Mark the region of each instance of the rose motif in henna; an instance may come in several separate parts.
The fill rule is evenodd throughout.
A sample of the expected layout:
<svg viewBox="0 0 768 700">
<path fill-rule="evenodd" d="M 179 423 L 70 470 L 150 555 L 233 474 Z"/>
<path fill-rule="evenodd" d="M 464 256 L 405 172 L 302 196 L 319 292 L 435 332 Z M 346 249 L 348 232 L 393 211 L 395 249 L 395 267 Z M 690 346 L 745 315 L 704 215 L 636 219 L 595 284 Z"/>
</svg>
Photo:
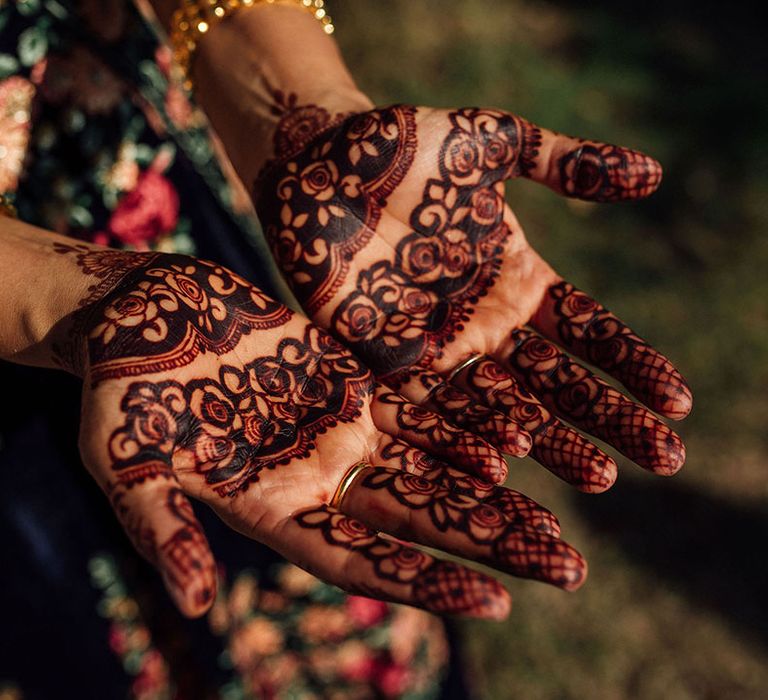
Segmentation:
<svg viewBox="0 0 768 700">
<path fill-rule="evenodd" d="M 300 526 L 309 530 L 319 530 L 327 544 L 355 552 L 369 562 L 373 569 L 373 579 L 367 576 L 353 588 L 351 592 L 382 598 L 387 597 L 381 584 L 377 584 L 376 579 L 413 586 L 413 597 L 416 604 L 439 613 L 476 614 L 498 608 L 498 598 L 501 588 L 498 583 L 452 562 L 438 560 L 423 552 L 398 543 L 381 539 L 374 532 L 358 521 L 326 506 L 298 513 L 296 519 Z"/>
<path fill-rule="evenodd" d="M 345 279 L 351 258 L 369 241 L 375 230 L 387 197 L 402 179 L 410 166 L 415 150 L 415 109 L 410 107 L 394 107 L 383 110 L 355 115 L 333 128 L 328 128 L 327 120 L 316 124 L 313 138 L 299 155 L 291 139 L 278 138 L 275 142 L 275 158 L 260 176 L 255 200 L 259 214 L 267 224 L 265 233 L 284 273 L 310 315 L 327 303 Z M 298 118 L 295 110 L 286 112 L 278 128 L 279 134 L 287 122 Z"/>
<path fill-rule="evenodd" d="M 201 353 L 212 352 L 220 355 L 234 348 L 242 336 L 257 330 L 279 327 L 290 319 L 292 312 L 281 304 L 271 299 L 236 274 L 219 265 L 178 255 L 157 255 L 141 261 L 141 265 L 126 274 L 114 290 L 97 303 L 96 308 L 85 309 L 91 326 L 87 341 L 91 380 L 95 384 L 106 379 L 137 375 L 171 369 L 186 365 Z M 113 251 L 105 252 L 113 260 Z"/>
<path fill-rule="evenodd" d="M 411 233 L 403 237 L 397 247 L 394 262 L 382 261 L 359 273 L 357 289 L 335 309 L 331 323 L 332 331 L 375 368 L 387 383 L 396 387 L 407 379 L 414 369 L 429 367 L 470 317 L 473 307 L 492 285 L 499 272 L 504 244 L 511 232 L 503 221 L 504 203 L 501 181 L 510 176 L 530 173 L 541 141 L 538 130 L 516 117 L 492 110 L 464 109 L 449 114 L 452 128 L 441 147 L 439 157 L 439 178 L 427 180 L 422 200 L 410 216 Z M 356 322 L 364 307 L 367 323 Z M 416 298 L 406 292 L 417 288 L 422 294 Z"/>
<path fill-rule="evenodd" d="M 370 372 L 332 340 L 317 329 L 309 327 L 302 340 L 290 338 L 281 341 L 274 356 L 261 357 L 240 367 L 222 365 L 217 379 L 197 379 L 183 384 L 173 380 L 158 382 L 133 382 L 120 404 L 127 421 L 110 436 L 109 450 L 119 483 L 128 484 L 170 472 L 173 458 L 184 457 L 220 496 L 234 495 L 259 478 L 260 472 L 307 456 L 313 448 L 316 436 L 339 423 L 354 421 L 360 414 L 362 405 L 373 388 Z"/>
<path fill-rule="evenodd" d="M 661 180 L 661 169 L 658 163 L 641 154 L 613 145 L 584 142 L 581 146 L 571 151 L 560 159 L 559 164 L 562 191 L 568 195 L 592 201 L 605 202 L 646 197 L 657 189 Z"/>
</svg>

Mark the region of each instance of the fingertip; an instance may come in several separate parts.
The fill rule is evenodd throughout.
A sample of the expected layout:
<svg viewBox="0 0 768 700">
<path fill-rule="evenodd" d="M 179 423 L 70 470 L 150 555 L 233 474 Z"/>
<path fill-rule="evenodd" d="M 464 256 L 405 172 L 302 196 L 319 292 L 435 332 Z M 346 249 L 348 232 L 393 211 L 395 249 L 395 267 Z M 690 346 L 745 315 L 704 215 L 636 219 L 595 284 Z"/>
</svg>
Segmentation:
<svg viewBox="0 0 768 700">
<path fill-rule="evenodd" d="M 664 442 L 664 450 L 660 452 L 660 462 L 656 464 L 652 470 L 655 474 L 662 476 L 673 476 L 684 466 L 686 458 L 686 450 L 683 442 L 676 433 L 671 431 Z"/>
<path fill-rule="evenodd" d="M 490 600 L 485 610 L 486 614 L 483 616 L 488 620 L 500 622 L 508 618 L 511 612 L 512 606 L 512 601 L 511 596 L 506 589 L 500 584 L 498 584 L 498 592 L 496 596 Z"/>
<path fill-rule="evenodd" d="M 181 614 L 190 619 L 199 618 L 208 612 L 212 606 L 216 596 L 217 587 L 215 578 L 211 579 L 204 575 L 190 579 L 182 588 L 164 571 L 163 577 L 166 588 Z"/>
<path fill-rule="evenodd" d="M 575 550 L 573 550 L 574 555 L 573 559 L 567 561 L 563 571 L 563 576 L 561 586 L 563 590 L 570 592 L 578 590 L 585 582 L 588 576 L 588 565 L 585 559 Z"/>
<path fill-rule="evenodd" d="M 528 455 L 532 449 L 533 443 L 531 435 L 526 431 L 520 429 L 517 432 L 513 441 L 507 441 L 508 454 L 516 458 L 522 458 Z"/>
<path fill-rule="evenodd" d="M 666 387 L 655 410 L 662 415 L 667 418 L 678 421 L 687 417 L 691 412 L 693 405 L 693 399 L 691 390 L 685 381 L 681 377 L 678 385 Z"/>
</svg>

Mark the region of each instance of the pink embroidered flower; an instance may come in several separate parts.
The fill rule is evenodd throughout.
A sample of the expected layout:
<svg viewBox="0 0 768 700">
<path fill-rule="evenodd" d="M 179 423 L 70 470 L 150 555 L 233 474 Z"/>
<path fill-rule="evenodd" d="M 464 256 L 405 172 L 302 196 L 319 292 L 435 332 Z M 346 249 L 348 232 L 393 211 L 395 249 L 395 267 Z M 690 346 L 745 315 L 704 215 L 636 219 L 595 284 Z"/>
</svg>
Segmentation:
<svg viewBox="0 0 768 700">
<path fill-rule="evenodd" d="M 28 141 L 30 105 L 35 91 L 33 85 L 28 81 L 16 75 L 0 82 L 0 193 L 16 189 Z"/>
<path fill-rule="evenodd" d="M 385 602 L 364 597 L 358 596 L 348 596 L 346 602 L 346 609 L 350 619 L 360 627 L 370 627 L 379 623 L 386 617 L 389 608 Z"/>
<path fill-rule="evenodd" d="M 112 214 L 108 226 L 110 232 L 123 243 L 144 247 L 149 242 L 164 234 L 172 231 L 177 226 L 179 210 L 179 198 L 171 182 L 161 174 L 153 170 L 148 170 L 141 175 L 135 188 L 123 197 Z"/>
<path fill-rule="evenodd" d="M 379 688 L 385 697 L 395 698 L 400 697 L 407 688 L 409 680 L 409 669 L 401 665 L 391 663 L 382 666 L 378 669 L 376 681 Z"/>
</svg>

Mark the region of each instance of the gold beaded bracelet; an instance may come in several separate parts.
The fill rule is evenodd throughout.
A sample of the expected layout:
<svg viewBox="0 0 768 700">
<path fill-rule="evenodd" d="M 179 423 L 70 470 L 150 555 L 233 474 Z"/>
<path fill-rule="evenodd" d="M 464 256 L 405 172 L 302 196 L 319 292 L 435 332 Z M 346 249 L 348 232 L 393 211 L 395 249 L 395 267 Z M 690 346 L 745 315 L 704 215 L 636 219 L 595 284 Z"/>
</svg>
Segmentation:
<svg viewBox="0 0 768 700">
<path fill-rule="evenodd" d="M 333 34 L 334 26 L 324 7 L 324 0 L 181 0 L 180 5 L 172 16 L 171 23 L 170 41 L 175 62 L 181 72 L 185 87 L 191 90 L 193 86 L 190 77 L 190 69 L 194 54 L 201 37 L 222 20 L 236 10 L 253 7 L 261 4 L 294 6 L 309 12 L 321 23 L 324 31 L 328 34 Z"/>
</svg>

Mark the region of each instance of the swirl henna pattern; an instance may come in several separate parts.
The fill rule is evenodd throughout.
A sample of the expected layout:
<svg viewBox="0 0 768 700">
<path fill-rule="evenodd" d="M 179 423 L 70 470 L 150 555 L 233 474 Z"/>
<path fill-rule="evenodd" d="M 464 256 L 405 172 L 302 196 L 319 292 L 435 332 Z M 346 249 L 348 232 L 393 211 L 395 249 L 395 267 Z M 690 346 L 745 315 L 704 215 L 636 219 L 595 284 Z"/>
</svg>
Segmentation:
<svg viewBox="0 0 768 700">
<path fill-rule="evenodd" d="M 335 130 L 341 137 L 313 141 L 301 157 L 275 169 L 274 161 L 260 186 L 276 192 L 265 213 L 266 233 L 276 257 L 310 315 L 327 303 L 339 289 L 347 274 L 350 262 L 356 253 L 364 247 L 374 233 L 387 197 L 399 183 L 410 166 L 415 150 L 414 108 L 394 107 L 390 109 L 353 116 Z M 331 117 L 319 114 L 310 107 L 303 107 L 285 117 L 278 129 L 275 139 L 276 152 L 281 159 L 296 153 L 310 128 L 325 129 Z"/>
<path fill-rule="evenodd" d="M 358 580 L 349 588 L 351 592 L 378 598 L 396 600 L 379 582 L 394 584 L 396 590 L 403 588 L 409 591 L 406 595 L 423 607 L 434 612 L 501 619 L 508 613 L 508 605 L 500 596 L 500 583 L 451 562 L 439 560 L 419 550 L 380 537 L 363 523 L 327 506 L 300 513 L 297 519 L 301 528 L 320 531 L 325 542 L 335 548 L 346 550 L 367 564 Z"/>
<path fill-rule="evenodd" d="M 469 318 L 480 298 L 485 295 L 499 273 L 504 240 L 512 233 L 504 220 L 504 194 L 497 185 L 505 178 L 530 172 L 540 141 L 535 129 L 518 118 L 491 110 L 465 109 L 448 115 L 452 126 L 439 151 L 439 178 L 426 181 L 422 201 L 410 217 L 411 232 L 399 241 L 394 262 L 383 261 L 360 273 L 356 290 L 334 310 L 331 329 L 361 356 L 376 358 L 376 368 L 384 373 L 383 380 L 396 388 L 418 369 L 428 368 Z M 381 367 L 382 358 L 388 358 L 388 367 Z"/>
<path fill-rule="evenodd" d="M 120 405 L 127 421 L 112 434 L 109 444 L 110 455 L 120 483 L 128 484 L 150 478 L 168 469 L 172 459 L 187 460 L 219 496 L 232 496 L 259 479 L 260 472 L 307 456 L 314 448 L 317 435 L 338 424 L 352 421 L 360 416 L 365 396 L 374 390 L 370 372 L 326 335 L 309 326 L 302 340 L 290 338 L 281 341 L 275 355 L 261 357 L 240 367 L 222 365 L 217 379 L 196 379 L 183 384 L 177 381 L 132 383 Z"/>
<path fill-rule="evenodd" d="M 391 499 L 377 510 L 376 530 L 394 531 L 420 542 L 569 589 L 572 582 L 541 572 L 537 555 L 559 529 L 552 515 L 520 494 L 493 487 L 459 472 L 496 475 L 505 465 L 501 454 L 481 438 L 449 425 L 428 409 L 411 403 L 375 382 L 369 369 L 333 339 L 221 266 L 182 256 L 158 254 L 134 255 L 79 246 L 59 250 L 73 255 L 81 271 L 94 279 L 77 319 L 85 376 L 94 379 L 85 386 L 80 444 L 84 462 L 103 487 L 127 533 L 140 552 L 160 569 L 169 591 L 185 614 L 200 615 L 214 599 L 216 583 L 216 563 L 187 496 L 192 495 L 213 507 L 226 522 L 340 586 L 441 612 L 501 618 L 509 611 L 509 596 L 493 578 L 455 563 L 440 562 L 418 550 L 377 536 L 375 543 L 338 549 L 339 534 L 322 534 L 306 513 L 331 510 L 325 504 L 352 464 L 370 460 L 386 465 L 375 470 L 416 470 L 409 460 L 450 459 L 454 467 L 429 472 L 442 475 L 443 489 L 456 486 L 456 498 L 469 505 L 482 496 L 516 532 L 508 534 L 533 554 L 527 562 L 500 549 L 475 552 L 466 548 L 461 523 L 429 533 L 424 524 L 409 532 L 409 506 Z M 334 527 L 355 517 L 370 527 L 368 514 L 334 515 Z M 381 493 L 389 493 L 354 483 L 346 495 Z M 396 439 L 408 449 L 398 454 L 383 447 Z M 583 576 L 585 568 L 576 554 L 572 556 Z M 350 556 L 355 560 L 348 568 L 343 559 Z"/>
<path fill-rule="evenodd" d="M 361 114 L 321 130 L 308 146 L 282 158 L 279 149 L 258 185 L 256 204 L 281 267 L 307 311 L 366 362 L 378 378 L 414 402 L 423 403 L 513 455 L 531 454 L 556 474 L 585 491 L 603 491 L 616 480 L 616 462 L 558 418 L 610 439 L 612 445 L 657 474 L 672 474 L 683 464 L 684 450 L 678 437 L 639 405 L 632 409 L 636 418 L 611 431 L 602 430 L 618 400 L 611 389 L 605 402 L 590 400 L 598 378 L 575 362 L 568 367 L 582 378 L 571 382 L 561 401 L 552 399 L 554 389 L 519 367 L 513 353 L 525 325 L 612 374 L 654 410 L 677 420 L 689 413 L 692 394 L 671 364 L 613 315 L 563 281 L 530 247 L 505 198 L 504 180 L 526 176 L 564 195 L 595 201 L 635 200 L 649 195 L 660 185 L 661 168 L 655 160 L 630 149 L 558 135 L 501 110 L 470 108 L 447 111 L 397 106 Z M 385 160 L 387 172 L 397 173 L 380 197 L 366 184 L 350 191 L 349 182 L 374 182 Z M 473 353 L 489 356 L 482 373 L 468 369 L 456 378 L 450 370 Z M 385 122 L 409 125 L 389 132 L 402 146 L 372 140 Z M 356 215 L 349 219 L 349 192 L 362 199 L 355 199 Z M 368 147 L 349 136 L 369 132 Z M 286 204 L 301 190 L 301 208 Z M 487 385 L 493 375 L 500 383 L 491 391 Z"/>
</svg>

